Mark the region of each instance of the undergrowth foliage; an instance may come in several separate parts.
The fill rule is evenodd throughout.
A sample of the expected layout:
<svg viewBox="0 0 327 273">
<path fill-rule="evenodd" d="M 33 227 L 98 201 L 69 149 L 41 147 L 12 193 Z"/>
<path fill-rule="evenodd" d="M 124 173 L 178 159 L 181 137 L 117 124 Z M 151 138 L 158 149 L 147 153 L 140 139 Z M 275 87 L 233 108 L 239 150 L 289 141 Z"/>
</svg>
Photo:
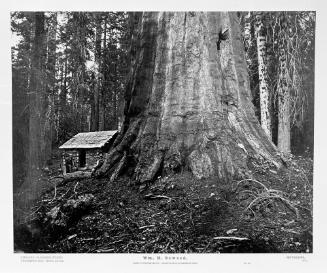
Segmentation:
<svg viewBox="0 0 327 273">
<path fill-rule="evenodd" d="M 309 178 L 312 171 L 312 161 L 304 158 L 292 158 L 296 163 L 290 165 L 281 177 L 274 173 L 273 169 L 265 168 L 263 173 L 259 168 L 253 169 L 252 178 L 235 181 L 231 184 L 222 185 L 213 180 L 202 180 L 200 184 L 188 173 L 159 177 L 158 181 L 141 190 L 127 177 L 108 183 L 107 179 L 87 179 L 54 185 L 52 190 L 47 190 L 15 230 L 15 251 L 35 252 L 122 253 L 227 253 L 302 252 L 312 252 L 312 182 Z M 281 184 L 280 179 L 289 182 Z"/>
</svg>

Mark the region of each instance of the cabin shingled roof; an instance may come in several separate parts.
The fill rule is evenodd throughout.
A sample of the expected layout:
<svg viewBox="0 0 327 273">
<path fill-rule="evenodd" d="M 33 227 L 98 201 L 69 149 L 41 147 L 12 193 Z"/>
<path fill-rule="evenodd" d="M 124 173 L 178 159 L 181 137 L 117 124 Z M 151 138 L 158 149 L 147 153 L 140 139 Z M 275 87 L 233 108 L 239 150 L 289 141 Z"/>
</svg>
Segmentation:
<svg viewBox="0 0 327 273">
<path fill-rule="evenodd" d="M 116 129 L 111 131 L 101 131 L 93 132 L 79 133 L 77 134 L 69 140 L 59 147 L 59 149 L 84 149 L 101 148 L 117 133 Z"/>
</svg>

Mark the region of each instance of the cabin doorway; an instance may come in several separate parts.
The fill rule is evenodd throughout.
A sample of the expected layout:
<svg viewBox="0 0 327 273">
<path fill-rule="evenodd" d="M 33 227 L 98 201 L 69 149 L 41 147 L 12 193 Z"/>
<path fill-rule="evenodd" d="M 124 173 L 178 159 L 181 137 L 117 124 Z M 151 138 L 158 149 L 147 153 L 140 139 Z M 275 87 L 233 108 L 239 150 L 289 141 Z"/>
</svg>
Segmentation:
<svg viewBox="0 0 327 273">
<path fill-rule="evenodd" d="M 85 150 L 80 150 L 79 153 L 79 167 L 83 168 L 84 167 L 86 166 L 86 154 Z"/>
</svg>

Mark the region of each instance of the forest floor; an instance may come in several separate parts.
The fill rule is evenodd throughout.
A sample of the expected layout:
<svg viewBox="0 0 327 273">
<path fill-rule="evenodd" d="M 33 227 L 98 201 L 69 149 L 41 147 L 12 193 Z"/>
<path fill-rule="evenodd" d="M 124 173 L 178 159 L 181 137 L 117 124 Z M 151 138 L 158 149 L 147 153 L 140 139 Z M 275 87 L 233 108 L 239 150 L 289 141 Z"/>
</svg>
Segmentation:
<svg viewBox="0 0 327 273">
<path fill-rule="evenodd" d="M 16 221 L 15 230 L 15 251 L 47 253 L 220 253 L 312 253 L 312 173 L 313 163 L 311 159 L 294 156 L 289 162 L 288 167 L 277 172 L 268 165 L 253 166 L 252 176 L 251 180 L 234 181 L 224 185 L 214 180 L 197 181 L 188 173 L 159 178 L 155 183 L 146 188 L 141 188 L 135 185 L 128 178 L 124 177 L 112 183 L 108 183 L 107 179 L 87 179 L 58 184 L 41 195 L 30 210 L 25 215 L 24 221 Z"/>
</svg>

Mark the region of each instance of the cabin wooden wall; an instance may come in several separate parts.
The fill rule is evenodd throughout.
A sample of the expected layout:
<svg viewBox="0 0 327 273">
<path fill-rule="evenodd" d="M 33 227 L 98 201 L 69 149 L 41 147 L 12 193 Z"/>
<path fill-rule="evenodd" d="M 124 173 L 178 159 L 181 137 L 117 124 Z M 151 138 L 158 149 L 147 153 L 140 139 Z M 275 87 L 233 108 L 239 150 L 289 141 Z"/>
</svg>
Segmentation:
<svg viewBox="0 0 327 273">
<path fill-rule="evenodd" d="M 72 165 L 71 172 L 77 171 L 79 168 L 79 150 L 65 150 L 62 154 L 62 169 L 64 174 L 68 172 L 67 167 L 66 169 L 66 164 L 69 159 L 71 159 Z M 87 170 L 91 170 L 96 164 L 98 160 L 102 159 L 104 155 L 101 149 L 93 149 L 91 150 L 86 150 L 86 163 L 85 167 Z"/>
</svg>

